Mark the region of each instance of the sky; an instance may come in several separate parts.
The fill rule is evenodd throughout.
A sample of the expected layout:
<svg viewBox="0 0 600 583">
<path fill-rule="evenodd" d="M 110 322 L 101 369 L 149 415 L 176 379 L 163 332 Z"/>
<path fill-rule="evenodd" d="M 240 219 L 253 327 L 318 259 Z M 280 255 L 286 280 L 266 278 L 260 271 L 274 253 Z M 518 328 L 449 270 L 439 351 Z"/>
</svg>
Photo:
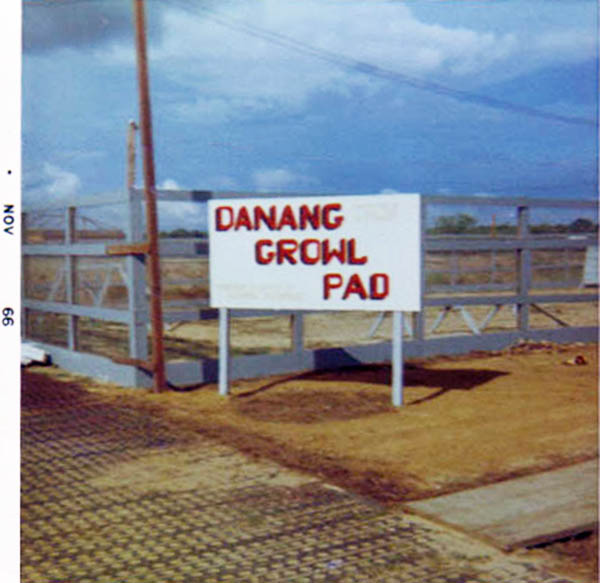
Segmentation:
<svg viewBox="0 0 600 583">
<path fill-rule="evenodd" d="M 593 0 L 409 0 L 260 0 L 147 0 L 149 62 L 157 186 L 165 188 L 330 194 L 400 192 L 453 195 L 558 197 L 595 200 L 598 190 L 598 78 L 597 3 Z M 126 172 L 126 136 L 128 120 L 138 120 L 137 82 L 131 3 L 125 0 L 41 0 L 23 2 L 22 125 L 23 203 L 30 204 L 124 189 Z M 161 213 L 162 227 L 189 226 L 198 218 L 186 204 Z"/>
</svg>

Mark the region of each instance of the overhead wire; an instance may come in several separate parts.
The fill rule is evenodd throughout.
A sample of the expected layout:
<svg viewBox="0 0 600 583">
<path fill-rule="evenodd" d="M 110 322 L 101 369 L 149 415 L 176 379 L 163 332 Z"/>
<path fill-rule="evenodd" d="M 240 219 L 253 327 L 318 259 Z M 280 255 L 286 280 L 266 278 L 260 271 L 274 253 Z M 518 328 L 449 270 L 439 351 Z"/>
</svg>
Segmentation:
<svg viewBox="0 0 600 583">
<path fill-rule="evenodd" d="M 461 101 L 555 122 L 596 127 L 596 122 L 591 119 L 558 114 L 461 89 L 454 88 L 435 82 L 417 78 L 359 59 L 311 45 L 305 42 L 277 32 L 250 24 L 207 7 L 181 0 L 161 0 L 161 4 L 168 4 L 196 16 L 202 14 L 212 21 L 228 29 L 260 39 L 264 41 L 325 62 L 369 76 L 385 79 L 420 90 Z M 103 0 L 24 0 L 23 5 L 54 7 L 84 3 L 106 2 Z M 221 142 L 211 144 L 212 146 L 237 149 L 236 145 Z M 531 186 L 546 191 L 546 186 Z M 504 190 L 501 188 L 493 188 L 490 190 Z M 322 159 L 317 155 L 315 159 Z"/>
<path fill-rule="evenodd" d="M 209 19 L 225 28 L 246 34 L 270 43 L 364 75 L 384 79 L 434 94 L 451 98 L 455 100 L 551 121 L 596 128 L 596 121 L 588 118 L 564 115 L 555 113 L 466 90 L 454 88 L 440 83 L 411 76 L 373 63 L 315 46 L 289 36 L 245 22 L 196 3 L 192 4 L 183 0 L 162 0 L 163 3 L 177 7 L 197 16 L 202 13 Z M 101 0 L 23 0 L 24 5 L 53 7 L 100 1 Z"/>
<path fill-rule="evenodd" d="M 193 14 L 203 13 L 206 17 L 222 26 L 311 57 L 366 75 L 385 79 L 431 93 L 452 98 L 459 101 L 472 103 L 515 113 L 564 123 L 596 127 L 596 121 L 586 118 L 562 115 L 515 103 L 466 90 L 453 88 L 439 83 L 411 76 L 362 60 L 312 45 L 280 33 L 250 24 L 215 11 L 205 6 L 192 5 L 184 0 L 166 0 L 170 4 L 183 9 Z"/>
</svg>

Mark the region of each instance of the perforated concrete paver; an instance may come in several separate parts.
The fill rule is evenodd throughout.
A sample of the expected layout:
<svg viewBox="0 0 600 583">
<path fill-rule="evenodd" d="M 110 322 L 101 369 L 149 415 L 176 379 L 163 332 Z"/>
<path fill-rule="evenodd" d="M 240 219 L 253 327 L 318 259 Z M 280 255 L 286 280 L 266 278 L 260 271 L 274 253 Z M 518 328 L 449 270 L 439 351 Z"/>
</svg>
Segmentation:
<svg viewBox="0 0 600 583">
<path fill-rule="evenodd" d="M 343 582 L 514 583 L 569 583 L 568 579 L 554 575 L 538 565 L 512 557 L 418 517 L 392 511 L 307 476 L 301 476 L 269 462 L 250 460 L 232 449 L 171 426 L 135 409 L 113 406 L 83 391 L 27 381 L 26 375 L 23 389 L 22 446 L 22 583 L 122 583 L 299 582 L 334 581 Z"/>
</svg>

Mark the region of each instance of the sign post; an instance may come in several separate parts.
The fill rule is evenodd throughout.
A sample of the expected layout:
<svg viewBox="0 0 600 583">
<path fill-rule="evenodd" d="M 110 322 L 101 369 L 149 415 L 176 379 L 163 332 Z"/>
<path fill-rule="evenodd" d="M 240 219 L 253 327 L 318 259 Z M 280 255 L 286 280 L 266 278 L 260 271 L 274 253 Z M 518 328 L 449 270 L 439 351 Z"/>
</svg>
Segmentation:
<svg viewBox="0 0 600 583">
<path fill-rule="evenodd" d="M 403 405 L 403 314 L 401 311 L 395 311 L 393 314 L 392 337 L 392 404 L 397 407 Z"/>
<path fill-rule="evenodd" d="M 421 226 L 420 195 L 410 194 L 366 195 L 213 199 L 209 201 L 210 305 L 220 309 L 219 356 L 220 394 L 228 394 L 229 370 L 229 308 L 277 310 L 350 310 L 393 311 L 393 404 L 402 405 L 402 355 L 403 311 L 419 311 L 421 299 Z"/>
<path fill-rule="evenodd" d="M 228 308 L 219 308 L 219 346 L 218 350 L 219 358 L 219 371 L 218 375 L 219 381 L 219 394 L 225 396 L 229 394 L 230 362 L 230 312 Z"/>
</svg>

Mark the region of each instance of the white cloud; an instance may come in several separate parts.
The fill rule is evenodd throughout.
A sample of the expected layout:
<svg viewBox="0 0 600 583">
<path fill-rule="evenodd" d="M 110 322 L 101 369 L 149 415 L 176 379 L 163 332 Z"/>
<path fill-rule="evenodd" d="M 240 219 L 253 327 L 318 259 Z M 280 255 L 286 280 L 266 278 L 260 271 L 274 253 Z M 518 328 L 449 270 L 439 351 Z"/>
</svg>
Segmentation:
<svg viewBox="0 0 600 583">
<path fill-rule="evenodd" d="M 532 39 L 531 48 L 532 52 L 542 57 L 550 54 L 554 55 L 554 63 L 560 63 L 578 61 L 586 58 L 596 53 L 597 39 L 594 34 L 582 34 L 582 31 L 573 29 L 562 29 L 542 33 Z"/>
<path fill-rule="evenodd" d="M 184 202 L 176 202 L 158 201 L 158 208 L 159 230 L 172 230 L 177 228 L 194 229 L 201 229 L 205 227 L 206 223 L 206 205 L 202 203 Z"/>
<path fill-rule="evenodd" d="M 41 177 L 42 185 L 39 189 L 54 198 L 68 198 L 74 196 L 79 192 L 81 185 L 81 179 L 75 174 L 45 161 L 42 168 L 42 173 Z"/>
<path fill-rule="evenodd" d="M 206 224 L 206 205 L 201 203 L 189 202 L 180 202 L 158 201 L 158 217 L 160 230 L 171 230 L 179 228 L 192 229 L 202 229 Z M 156 185 L 158 189 L 171 190 L 180 190 L 182 189 L 178 182 L 171 178 L 167 178 Z"/>
<path fill-rule="evenodd" d="M 260 112 L 269 108 L 268 101 L 257 96 L 253 98 L 228 95 L 217 95 L 212 97 L 196 96 L 187 101 L 175 103 L 171 107 L 171 112 L 177 117 L 184 120 L 191 119 L 197 122 L 207 124 L 217 124 L 229 121 L 242 116 L 249 116 Z"/>
<path fill-rule="evenodd" d="M 159 189 L 172 190 L 179 190 L 181 189 L 179 185 L 174 179 L 168 178 L 161 182 L 162 183 L 157 184 L 157 188 Z"/>
<path fill-rule="evenodd" d="M 255 171 L 251 176 L 256 188 L 260 192 L 271 192 L 283 190 L 297 190 L 315 183 L 316 181 L 309 177 L 300 175 L 284 168 L 279 168 L 275 169 L 264 169 Z"/>
<path fill-rule="evenodd" d="M 296 112 L 302 108 L 310 96 L 320 91 L 331 91 L 346 94 L 357 88 L 371 93 L 385 81 L 360 72 L 355 62 L 367 63 L 403 75 L 463 89 L 520 75 L 529 70 L 558 62 L 571 62 L 595 56 L 595 31 L 568 22 L 563 29 L 556 28 L 556 22 L 539 22 L 535 29 L 523 28 L 522 17 L 503 17 L 502 26 L 485 26 L 494 16 L 479 17 L 478 31 L 463 24 L 443 25 L 444 13 L 439 13 L 438 22 L 420 20 L 410 5 L 400 2 L 377 3 L 270 0 L 254 3 L 235 0 L 220 5 L 218 12 L 202 11 L 189 2 L 189 9 L 165 6 L 161 12 L 161 41 L 149 46 L 152 71 L 173 81 L 182 89 L 169 107 L 169 113 L 177 118 L 208 124 L 247 118 L 257 113 L 273 111 Z M 135 63 L 132 47 L 117 43 L 96 51 L 96 56 L 117 64 Z"/>
<path fill-rule="evenodd" d="M 356 72 L 355 61 L 369 63 L 407 75 L 422 76 L 434 74 L 438 77 L 462 77 L 476 74 L 516 53 L 519 45 L 513 34 L 482 33 L 464 28 L 451 28 L 419 21 L 408 6 L 401 3 L 325 3 L 315 0 L 300 2 L 265 0 L 260 3 L 231 2 L 221 7 L 219 13 L 220 23 L 212 19 L 212 13 L 174 8 L 164 10 L 162 42 L 149 51 L 153 69 L 186 89 L 170 111 L 179 117 L 207 123 L 218 122 L 272 108 L 296 110 L 304 105 L 308 97 L 318 91 L 348 92 L 357 86 L 368 92 L 381 83 L 377 78 Z M 134 55 L 130 47 L 116 44 L 106 50 L 103 57 L 116 64 L 132 63 Z"/>
</svg>

